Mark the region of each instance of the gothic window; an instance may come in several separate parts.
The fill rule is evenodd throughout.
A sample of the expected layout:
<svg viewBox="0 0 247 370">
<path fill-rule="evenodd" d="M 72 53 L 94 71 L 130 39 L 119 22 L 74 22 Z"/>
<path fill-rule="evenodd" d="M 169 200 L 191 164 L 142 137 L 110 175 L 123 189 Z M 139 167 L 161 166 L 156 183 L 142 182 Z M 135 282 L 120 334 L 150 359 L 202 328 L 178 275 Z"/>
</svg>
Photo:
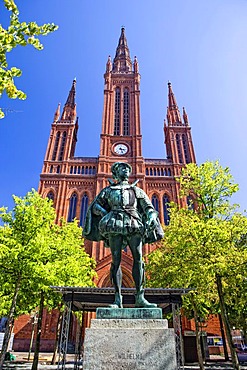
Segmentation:
<svg viewBox="0 0 247 370">
<path fill-rule="evenodd" d="M 79 175 L 81 171 L 81 167 L 79 166 L 78 166 L 78 173 Z"/>
<path fill-rule="evenodd" d="M 164 170 L 165 169 L 161 168 L 161 176 L 164 176 Z"/>
<path fill-rule="evenodd" d="M 169 213 L 169 204 L 170 202 L 168 196 L 165 194 L 163 197 L 163 205 L 164 221 L 165 225 L 168 225 L 169 223 L 170 218 Z"/>
<path fill-rule="evenodd" d="M 187 205 L 188 209 L 193 210 L 195 209 L 192 197 L 191 196 L 187 196 Z"/>
<path fill-rule="evenodd" d="M 82 226 L 83 228 L 84 225 L 86 214 L 88 207 L 88 202 L 89 200 L 87 195 L 85 193 L 82 198 L 81 208 L 80 221 L 80 226 Z"/>
<path fill-rule="evenodd" d="M 126 136 L 130 134 L 129 131 L 129 91 L 126 87 L 124 90 L 124 98 L 123 121 L 123 135 L 127 135 Z"/>
<path fill-rule="evenodd" d="M 116 88 L 115 91 L 115 108 L 114 125 L 114 135 L 120 135 L 120 88 Z"/>
<path fill-rule="evenodd" d="M 90 165 L 89 169 L 89 173 L 91 176 L 92 172 L 92 167 Z"/>
<path fill-rule="evenodd" d="M 60 165 L 58 165 L 57 168 L 56 173 L 60 173 Z"/>
<path fill-rule="evenodd" d="M 74 173 L 73 172 L 73 166 L 71 166 L 70 169 L 70 174 Z"/>
<path fill-rule="evenodd" d="M 84 166 L 82 166 L 81 173 L 82 174 L 84 174 Z"/>
<path fill-rule="evenodd" d="M 188 147 L 188 143 L 186 139 L 185 134 L 182 134 L 182 140 L 184 152 L 184 156 L 185 156 L 186 163 L 190 163 L 190 159 Z"/>
<path fill-rule="evenodd" d="M 154 207 L 157 212 L 159 212 L 159 204 L 157 196 L 155 194 L 153 195 L 151 200 Z"/>
<path fill-rule="evenodd" d="M 154 168 L 154 176 L 156 176 L 156 168 Z"/>
<path fill-rule="evenodd" d="M 78 198 L 76 193 L 73 193 L 70 199 L 69 206 L 68 220 L 66 221 L 71 222 L 72 222 L 76 216 L 76 212 L 77 202 Z"/>
<path fill-rule="evenodd" d="M 176 138 L 177 148 L 179 163 L 183 163 L 182 153 L 181 148 L 180 142 L 180 138 L 179 134 L 176 134 Z"/>
<path fill-rule="evenodd" d="M 57 132 L 55 142 L 53 151 L 52 160 L 54 160 L 55 162 L 56 159 L 58 148 L 60 137 L 60 132 Z"/>
<path fill-rule="evenodd" d="M 76 174 L 77 170 L 77 166 L 74 166 L 74 174 Z"/>
<path fill-rule="evenodd" d="M 160 169 L 158 167 L 157 172 L 158 176 L 160 176 L 161 172 L 160 174 Z"/>
<path fill-rule="evenodd" d="M 85 174 L 88 174 L 88 166 L 86 166 L 85 170 Z"/>
<path fill-rule="evenodd" d="M 147 167 L 146 170 L 146 175 L 149 175 L 149 171 Z"/>
<path fill-rule="evenodd" d="M 61 146 L 60 150 L 59 159 L 61 162 L 63 159 L 64 152 L 66 140 L 66 132 L 64 131 L 63 133 Z"/>
<path fill-rule="evenodd" d="M 53 201 L 54 201 L 54 195 L 53 191 L 51 191 L 47 194 L 47 198 Z"/>
<path fill-rule="evenodd" d="M 151 167 L 150 169 L 150 176 L 154 175 L 153 174 L 153 171 Z"/>
</svg>

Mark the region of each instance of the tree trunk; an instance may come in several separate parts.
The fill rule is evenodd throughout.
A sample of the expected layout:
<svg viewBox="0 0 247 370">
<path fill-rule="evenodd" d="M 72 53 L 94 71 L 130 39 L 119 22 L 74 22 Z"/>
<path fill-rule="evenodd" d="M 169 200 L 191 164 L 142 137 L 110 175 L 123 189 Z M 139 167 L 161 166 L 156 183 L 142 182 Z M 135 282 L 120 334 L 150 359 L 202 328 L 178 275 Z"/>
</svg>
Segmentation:
<svg viewBox="0 0 247 370">
<path fill-rule="evenodd" d="M 221 312 L 222 318 L 226 332 L 226 335 L 231 354 L 231 358 L 232 364 L 234 370 L 240 370 L 239 362 L 238 359 L 233 343 L 229 321 L 227 315 L 226 309 L 223 292 L 221 276 L 217 275 L 216 276 L 216 281 L 219 298 Z"/>
<path fill-rule="evenodd" d="M 196 345 L 198 358 L 199 366 L 200 370 L 205 370 L 202 353 L 201 344 L 200 332 L 199 327 L 199 323 L 197 311 L 196 306 L 193 300 L 192 301 L 192 302 L 194 314 L 196 337 Z"/>
<path fill-rule="evenodd" d="M 54 346 L 54 350 L 52 359 L 51 364 L 55 365 L 54 364 L 56 363 L 56 359 L 58 350 L 58 344 L 60 336 L 60 331 L 61 327 L 62 317 L 61 306 L 59 309 L 59 313 L 56 328 L 56 337 Z"/>
<path fill-rule="evenodd" d="M 10 341 L 13 324 L 14 318 L 14 314 L 17 300 L 18 294 L 20 288 L 21 278 L 19 277 L 17 281 L 15 286 L 15 290 L 10 309 L 6 326 L 6 328 L 3 343 L 0 358 L 0 369 L 2 369 L 7 350 L 8 350 L 9 341 Z"/>
<path fill-rule="evenodd" d="M 224 328 L 221 314 L 217 315 L 219 316 L 220 327 L 223 344 L 224 352 L 225 361 L 229 361 L 229 357 L 227 349 L 225 334 L 225 332 Z"/>
<path fill-rule="evenodd" d="M 37 327 L 37 333 L 35 347 L 34 357 L 31 370 L 37 370 L 38 368 L 38 364 L 40 348 L 41 335 L 42 323 L 43 312 L 44 304 L 44 293 L 42 290 L 41 294 L 40 301 L 38 318 Z"/>
</svg>

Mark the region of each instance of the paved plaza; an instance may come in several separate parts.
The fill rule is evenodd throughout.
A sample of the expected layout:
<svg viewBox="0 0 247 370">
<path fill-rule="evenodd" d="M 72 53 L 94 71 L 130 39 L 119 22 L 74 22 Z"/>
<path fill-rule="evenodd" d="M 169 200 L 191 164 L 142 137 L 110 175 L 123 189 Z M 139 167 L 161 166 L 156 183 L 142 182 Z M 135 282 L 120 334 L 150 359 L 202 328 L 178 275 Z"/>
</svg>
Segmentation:
<svg viewBox="0 0 247 370">
<path fill-rule="evenodd" d="M 22 352 L 12 352 L 16 356 L 16 360 L 11 362 L 5 362 L 3 369 L 14 370 L 31 370 L 32 365 L 32 361 L 28 362 L 27 359 L 28 353 Z M 205 367 L 206 370 L 232 370 L 231 362 L 222 362 L 222 358 L 219 356 L 214 356 L 209 363 L 206 364 Z M 57 369 L 57 365 L 50 365 L 52 354 L 50 353 L 40 353 L 39 359 L 39 363 L 38 370 L 53 370 Z M 67 360 L 66 369 L 75 369 L 74 358 L 74 354 L 67 354 Z M 185 365 L 183 369 L 186 370 L 199 370 L 199 366 L 196 364 L 192 364 L 190 365 Z M 247 352 L 242 358 L 245 362 L 241 363 L 241 370 L 247 370 Z M 77 370 L 83 370 L 83 366 L 79 366 Z"/>
</svg>

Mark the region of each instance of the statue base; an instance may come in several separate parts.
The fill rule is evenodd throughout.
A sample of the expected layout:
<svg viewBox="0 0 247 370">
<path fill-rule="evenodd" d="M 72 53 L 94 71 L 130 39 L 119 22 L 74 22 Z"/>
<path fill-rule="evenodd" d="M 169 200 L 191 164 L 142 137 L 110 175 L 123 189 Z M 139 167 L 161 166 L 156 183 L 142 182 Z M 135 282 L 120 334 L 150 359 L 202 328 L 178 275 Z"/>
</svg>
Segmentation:
<svg viewBox="0 0 247 370">
<path fill-rule="evenodd" d="M 174 329 L 168 329 L 167 320 L 154 318 L 142 318 L 146 315 L 140 310 L 156 311 L 161 309 L 115 309 L 120 312 L 121 310 L 124 318 L 98 318 L 91 321 L 91 327 L 86 329 L 84 345 L 84 354 L 83 369 L 86 370 L 131 370 L 155 370 L 159 369 L 170 370 L 177 370 Z M 97 318 L 102 314 L 101 310 L 116 310 L 102 308 L 97 310 Z M 131 315 L 135 318 L 126 318 L 126 310 L 128 310 L 128 315 Z M 136 318 L 138 310 L 141 317 Z M 134 310 L 132 314 L 129 310 Z"/>
</svg>

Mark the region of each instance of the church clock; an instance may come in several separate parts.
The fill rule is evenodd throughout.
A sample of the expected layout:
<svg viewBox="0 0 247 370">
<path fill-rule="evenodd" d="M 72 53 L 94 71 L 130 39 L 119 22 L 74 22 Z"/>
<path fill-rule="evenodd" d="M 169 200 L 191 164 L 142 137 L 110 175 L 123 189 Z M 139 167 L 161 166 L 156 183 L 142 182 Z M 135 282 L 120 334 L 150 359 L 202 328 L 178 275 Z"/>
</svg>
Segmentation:
<svg viewBox="0 0 247 370">
<path fill-rule="evenodd" d="M 124 144 L 120 143 L 122 144 L 116 144 L 113 149 L 114 153 L 118 155 L 125 155 L 128 151 L 128 146 Z"/>
</svg>

